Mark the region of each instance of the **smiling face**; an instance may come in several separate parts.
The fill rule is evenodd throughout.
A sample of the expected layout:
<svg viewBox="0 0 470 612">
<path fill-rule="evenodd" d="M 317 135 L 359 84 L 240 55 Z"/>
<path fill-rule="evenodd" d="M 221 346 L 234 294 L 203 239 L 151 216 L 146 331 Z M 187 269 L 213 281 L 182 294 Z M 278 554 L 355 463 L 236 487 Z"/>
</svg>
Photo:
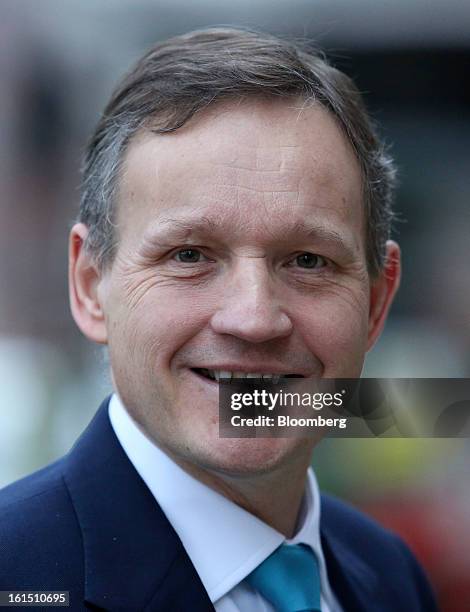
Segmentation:
<svg viewBox="0 0 470 612">
<path fill-rule="evenodd" d="M 119 195 L 117 224 L 119 244 L 111 269 L 95 279 L 81 247 L 84 228 L 78 228 L 72 236 L 72 274 L 89 297 L 86 307 L 72 296 L 72 306 L 76 320 L 89 338 L 108 344 L 114 383 L 128 410 L 158 444 L 184 462 L 231 473 L 248 473 L 271 469 L 285 462 L 307 443 L 298 439 L 218 439 L 218 384 L 210 377 L 221 371 L 229 372 L 326 377 L 359 377 L 366 350 L 378 334 L 397 281 L 396 267 L 393 282 L 383 276 L 371 285 L 367 270 L 361 173 L 354 154 L 334 119 L 325 109 L 316 105 L 300 110 L 293 101 L 254 101 L 215 105 L 172 134 L 160 135 L 142 131 L 131 143 L 125 159 Z"/>
</svg>

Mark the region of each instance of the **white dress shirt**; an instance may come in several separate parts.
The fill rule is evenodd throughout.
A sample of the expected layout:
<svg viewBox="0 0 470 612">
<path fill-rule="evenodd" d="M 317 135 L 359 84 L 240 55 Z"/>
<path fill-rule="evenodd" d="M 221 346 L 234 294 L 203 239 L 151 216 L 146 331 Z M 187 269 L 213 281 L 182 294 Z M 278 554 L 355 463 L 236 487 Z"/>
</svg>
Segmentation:
<svg viewBox="0 0 470 612">
<path fill-rule="evenodd" d="M 309 469 L 305 492 L 297 524 L 297 532 L 293 538 L 289 539 L 250 513 L 188 474 L 145 435 L 129 415 L 118 396 L 114 393 L 109 404 L 109 417 L 115 433 L 127 456 L 153 495 L 181 540 L 217 612 L 274 612 L 272 605 L 243 580 L 275 550 L 283 543 L 309 545 L 317 556 L 320 571 L 322 612 L 342 612 L 340 607 L 330 587 L 320 540 L 320 499 L 318 487 L 313 470 Z"/>
</svg>

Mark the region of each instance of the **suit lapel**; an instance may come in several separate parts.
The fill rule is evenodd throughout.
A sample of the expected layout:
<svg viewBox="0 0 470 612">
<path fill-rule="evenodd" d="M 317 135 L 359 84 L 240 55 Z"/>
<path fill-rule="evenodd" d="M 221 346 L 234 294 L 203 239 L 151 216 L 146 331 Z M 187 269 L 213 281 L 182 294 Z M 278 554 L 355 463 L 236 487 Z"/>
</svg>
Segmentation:
<svg viewBox="0 0 470 612">
<path fill-rule="evenodd" d="M 377 601 L 376 594 L 376 577 L 360 559 L 344 546 L 342 542 L 331 536 L 326 536 L 322 534 L 321 541 L 327 569 L 328 578 L 334 592 L 344 611 L 351 612 L 364 612 L 376 609 L 373 602 Z"/>
<path fill-rule="evenodd" d="M 354 545 L 354 533 L 347 538 L 342 535 L 338 538 L 338 531 L 341 531 L 341 526 L 336 523 L 337 513 L 328 497 L 322 495 L 321 522 L 320 528 L 322 548 L 325 559 L 329 581 L 336 596 L 345 612 L 360 612 L 383 611 L 388 610 L 387 599 L 382 591 L 380 578 L 375 569 L 368 564 L 366 560 L 362 558 Z"/>
<path fill-rule="evenodd" d="M 108 403 L 106 399 L 94 419 L 67 457 L 64 475 L 83 535 L 85 566 L 85 601 L 99 608 L 111 610 L 193 610 L 199 612 L 213 611 L 213 607 L 199 578 L 175 531 L 123 451 L 111 427 L 107 413 Z"/>
</svg>

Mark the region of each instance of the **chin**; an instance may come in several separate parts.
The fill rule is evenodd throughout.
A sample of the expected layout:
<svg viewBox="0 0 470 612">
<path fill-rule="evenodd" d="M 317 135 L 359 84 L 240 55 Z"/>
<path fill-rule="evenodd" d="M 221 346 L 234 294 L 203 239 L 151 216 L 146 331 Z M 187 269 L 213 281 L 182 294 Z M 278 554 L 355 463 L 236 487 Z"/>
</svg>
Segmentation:
<svg viewBox="0 0 470 612">
<path fill-rule="evenodd" d="M 255 476 L 269 473 L 286 466 L 296 457 L 310 449 L 312 445 L 310 440 L 295 438 L 218 438 L 188 453 L 187 449 L 182 457 L 185 462 L 191 463 L 202 469 L 215 473 L 219 473 L 234 477 Z"/>
</svg>

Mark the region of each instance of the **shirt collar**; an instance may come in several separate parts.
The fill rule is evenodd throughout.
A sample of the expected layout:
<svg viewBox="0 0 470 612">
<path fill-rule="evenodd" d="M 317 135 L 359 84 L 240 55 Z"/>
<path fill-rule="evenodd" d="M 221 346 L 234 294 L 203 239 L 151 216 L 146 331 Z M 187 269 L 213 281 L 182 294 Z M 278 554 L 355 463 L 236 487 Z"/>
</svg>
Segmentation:
<svg viewBox="0 0 470 612">
<path fill-rule="evenodd" d="M 319 527 L 320 515 L 320 499 L 318 487 L 313 470 L 309 469 L 296 535 L 290 540 L 253 515 L 188 474 L 145 435 L 127 412 L 118 396 L 114 394 L 111 399 L 109 409 L 110 421 L 116 435 L 127 456 L 157 501 L 181 540 L 212 602 L 217 601 L 239 583 L 280 545 L 284 542 L 296 544 L 301 543 L 310 545 L 318 558 L 322 587 L 327 583 L 325 562 L 321 548 Z"/>
</svg>

